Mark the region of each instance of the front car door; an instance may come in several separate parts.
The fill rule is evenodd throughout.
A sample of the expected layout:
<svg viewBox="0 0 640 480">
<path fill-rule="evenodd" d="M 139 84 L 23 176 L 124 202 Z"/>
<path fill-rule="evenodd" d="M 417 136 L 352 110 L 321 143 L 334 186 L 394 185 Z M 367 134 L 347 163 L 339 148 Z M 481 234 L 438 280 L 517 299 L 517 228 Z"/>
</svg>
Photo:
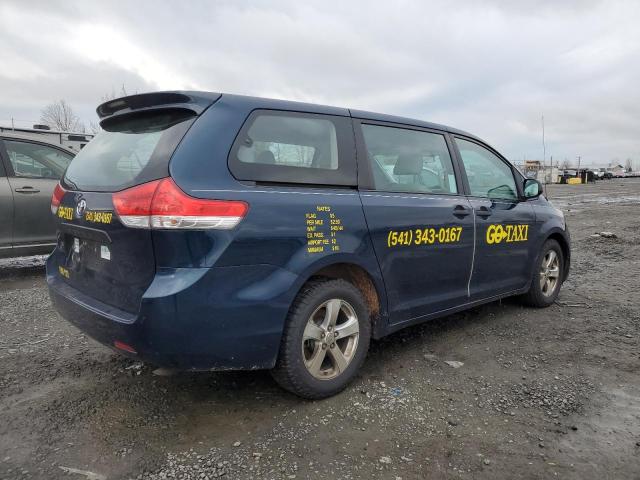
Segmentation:
<svg viewBox="0 0 640 480">
<path fill-rule="evenodd" d="M 535 214 L 531 205 L 521 200 L 520 191 L 513 167 L 491 150 L 477 141 L 456 136 L 455 142 L 464 172 L 469 194 L 468 198 L 474 210 L 476 233 L 476 246 L 472 274 L 469 284 L 471 301 L 479 300 L 516 291 L 525 287 L 530 280 L 532 259 L 530 257 L 530 242 L 535 239 Z"/>
<path fill-rule="evenodd" d="M 465 302 L 473 252 L 473 217 L 469 202 L 461 193 L 462 189 L 450 151 L 447 136 L 443 132 L 355 119 L 354 123 L 358 145 L 359 179 L 360 195 L 366 219 L 387 292 L 390 323 L 398 324 L 441 312 Z"/>
<path fill-rule="evenodd" d="M 6 138 L 0 151 L 5 160 L 5 165 L 8 176 L 8 181 L 14 200 L 13 225 L 13 248 L 21 246 L 51 244 L 55 244 L 56 226 L 55 220 L 51 213 L 50 208 L 51 196 L 56 185 L 72 158 L 71 154 L 57 148 L 43 144 L 20 139 Z"/>
</svg>

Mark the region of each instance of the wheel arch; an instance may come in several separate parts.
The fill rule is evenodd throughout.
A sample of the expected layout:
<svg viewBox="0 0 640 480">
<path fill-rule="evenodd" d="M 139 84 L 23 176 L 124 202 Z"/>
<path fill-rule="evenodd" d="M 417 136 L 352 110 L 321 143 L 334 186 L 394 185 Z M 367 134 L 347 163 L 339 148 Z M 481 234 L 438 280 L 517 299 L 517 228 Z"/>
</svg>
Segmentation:
<svg viewBox="0 0 640 480">
<path fill-rule="evenodd" d="M 381 337 L 384 333 L 385 324 L 383 320 L 387 315 L 386 304 L 387 306 L 386 292 L 381 278 L 376 278 L 376 275 L 371 273 L 366 267 L 358 263 L 347 260 L 342 260 L 331 263 L 318 265 L 313 268 L 309 269 L 297 291 L 296 297 L 308 282 L 319 278 L 342 279 L 352 284 L 362 292 L 363 298 L 369 309 L 372 326 L 372 335 L 375 339 Z"/>
<path fill-rule="evenodd" d="M 562 232 L 558 231 L 554 231 L 548 235 L 545 241 L 549 240 L 553 240 L 557 241 L 560 246 L 562 250 L 564 260 L 563 271 L 563 276 L 562 281 L 564 282 L 567 278 L 569 273 L 571 252 L 570 248 L 570 244 L 568 240 Z"/>
</svg>

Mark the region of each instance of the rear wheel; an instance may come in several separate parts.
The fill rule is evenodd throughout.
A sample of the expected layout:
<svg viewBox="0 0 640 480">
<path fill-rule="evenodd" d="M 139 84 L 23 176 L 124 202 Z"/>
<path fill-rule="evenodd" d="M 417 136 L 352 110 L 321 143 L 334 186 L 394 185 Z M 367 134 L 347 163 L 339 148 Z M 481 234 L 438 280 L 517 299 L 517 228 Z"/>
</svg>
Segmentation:
<svg viewBox="0 0 640 480">
<path fill-rule="evenodd" d="M 362 298 L 361 292 L 353 285 L 342 279 L 309 282 L 295 300 L 288 317 L 283 336 L 278 362 L 272 372 L 273 377 L 283 388 L 305 398 L 316 399 L 333 395 L 344 389 L 354 377 L 365 358 L 369 345 L 371 330 L 368 308 Z"/>
<path fill-rule="evenodd" d="M 530 289 L 523 297 L 524 302 L 529 305 L 540 308 L 550 306 L 556 299 L 562 284 L 564 269 L 564 259 L 562 250 L 557 241 L 550 239 L 545 242 L 537 259 L 531 284 Z"/>
</svg>

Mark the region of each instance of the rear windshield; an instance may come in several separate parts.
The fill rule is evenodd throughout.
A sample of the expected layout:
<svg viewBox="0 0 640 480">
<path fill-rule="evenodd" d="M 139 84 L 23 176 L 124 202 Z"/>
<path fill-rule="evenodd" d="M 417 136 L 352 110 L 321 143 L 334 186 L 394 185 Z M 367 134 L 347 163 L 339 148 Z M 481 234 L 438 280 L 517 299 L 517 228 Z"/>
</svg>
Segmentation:
<svg viewBox="0 0 640 480">
<path fill-rule="evenodd" d="M 102 125 L 103 129 L 81 150 L 68 167 L 64 179 L 65 186 L 78 190 L 91 191 L 116 191 L 163 177 L 168 175 L 168 163 L 172 153 L 195 117 L 192 111 L 176 109 L 142 113 L 122 119 L 106 120 Z"/>
</svg>

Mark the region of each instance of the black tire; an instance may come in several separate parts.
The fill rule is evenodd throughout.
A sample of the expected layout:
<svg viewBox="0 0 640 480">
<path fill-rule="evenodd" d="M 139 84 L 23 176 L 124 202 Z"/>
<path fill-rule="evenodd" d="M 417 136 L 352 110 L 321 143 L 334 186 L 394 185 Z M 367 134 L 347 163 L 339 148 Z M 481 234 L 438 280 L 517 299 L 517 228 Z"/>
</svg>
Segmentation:
<svg viewBox="0 0 640 480">
<path fill-rule="evenodd" d="M 279 355 L 275 368 L 270 373 L 281 387 L 301 397 L 309 399 L 319 399 L 329 397 L 343 390 L 353 379 L 365 359 L 369 346 L 371 334 L 371 324 L 369 312 L 360 290 L 347 281 L 339 279 L 311 280 L 303 288 L 294 301 L 285 324 Z M 342 308 L 350 307 L 355 314 L 359 329 L 359 333 L 351 350 L 352 354 L 345 368 L 333 378 L 315 378 L 305 364 L 306 349 L 303 353 L 303 335 L 311 317 L 315 314 L 326 318 L 328 307 L 324 307 L 324 315 L 321 307 L 327 302 L 334 300 L 341 300 L 338 316 L 342 319 L 346 318 Z M 328 348 L 335 348 L 339 341 L 347 346 L 350 336 L 334 341 L 334 346 L 324 345 L 325 340 L 308 340 L 314 349 L 324 347 L 325 352 L 320 365 L 333 362 L 333 355 L 338 352 Z"/>
<path fill-rule="evenodd" d="M 559 244 L 556 240 L 548 239 L 544 244 L 535 262 L 529 291 L 521 297 L 523 301 L 526 305 L 538 308 L 544 308 L 549 306 L 555 302 L 559 293 L 564 277 L 564 268 L 565 268 L 563 251 Z M 540 281 L 540 277 L 544 262 L 547 255 L 550 251 L 555 253 L 558 259 L 558 279 L 552 291 L 544 292 Z"/>
</svg>

